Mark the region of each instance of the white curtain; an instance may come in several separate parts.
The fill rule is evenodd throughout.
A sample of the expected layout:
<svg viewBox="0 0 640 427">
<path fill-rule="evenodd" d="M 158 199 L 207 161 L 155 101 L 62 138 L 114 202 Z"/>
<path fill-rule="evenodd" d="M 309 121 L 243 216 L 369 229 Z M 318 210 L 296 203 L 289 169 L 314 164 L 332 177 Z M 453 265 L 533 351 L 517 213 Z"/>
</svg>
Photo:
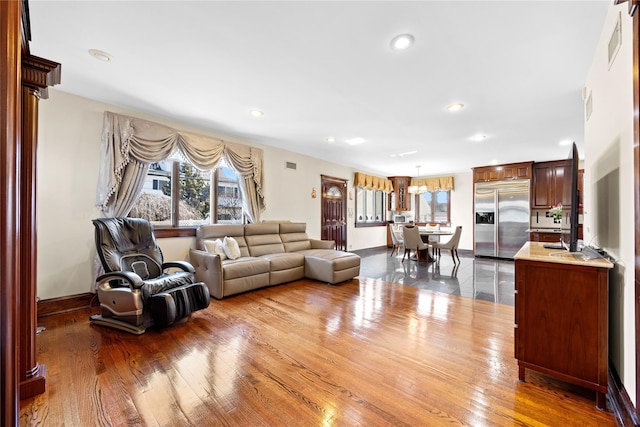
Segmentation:
<svg viewBox="0 0 640 427">
<path fill-rule="evenodd" d="M 243 210 L 251 222 L 259 222 L 261 214 L 265 208 L 263 189 L 263 151 L 258 148 L 226 142 L 219 139 L 173 129 L 164 125 L 137 118 L 117 114 L 105 111 L 103 120 L 102 151 L 96 199 L 96 205 L 100 207 L 105 217 L 127 216 L 142 188 L 149 164 L 168 158 L 176 148 L 194 165 L 201 170 L 210 170 L 216 167 L 223 158 L 239 174 L 239 185 L 243 198 Z"/>
</svg>

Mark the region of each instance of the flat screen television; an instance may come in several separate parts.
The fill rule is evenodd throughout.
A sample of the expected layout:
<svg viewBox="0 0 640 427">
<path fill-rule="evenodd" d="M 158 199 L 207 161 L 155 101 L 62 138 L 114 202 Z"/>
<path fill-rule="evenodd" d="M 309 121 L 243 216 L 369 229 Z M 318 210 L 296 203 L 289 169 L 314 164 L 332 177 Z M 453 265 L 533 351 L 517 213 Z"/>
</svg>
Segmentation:
<svg viewBox="0 0 640 427">
<path fill-rule="evenodd" d="M 578 234 L 579 206 L 580 200 L 578 176 L 579 166 L 579 155 L 577 147 L 574 141 L 568 157 L 571 161 L 569 175 L 564 177 L 564 194 L 570 194 L 571 203 L 568 220 L 568 228 L 563 228 L 562 242 L 566 249 L 571 252 L 577 252 L 578 248 Z"/>
</svg>

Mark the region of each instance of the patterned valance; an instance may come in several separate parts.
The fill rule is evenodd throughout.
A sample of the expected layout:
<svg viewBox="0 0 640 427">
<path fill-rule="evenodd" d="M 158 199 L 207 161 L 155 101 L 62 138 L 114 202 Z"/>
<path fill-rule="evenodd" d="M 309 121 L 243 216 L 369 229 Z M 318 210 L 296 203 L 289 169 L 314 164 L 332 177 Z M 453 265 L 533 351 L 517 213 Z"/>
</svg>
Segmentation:
<svg viewBox="0 0 640 427">
<path fill-rule="evenodd" d="M 363 188 L 368 189 L 379 190 L 387 192 L 393 191 L 392 181 L 386 178 L 369 175 L 365 174 L 361 172 L 355 172 L 354 182 L 354 186 Z"/>
<path fill-rule="evenodd" d="M 446 177 L 417 178 L 411 178 L 411 186 L 415 186 L 419 187 L 424 186 L 426 187 L 426 191 L 436 191 L 440 190 L 444 191 L 449 190 L 454 190 L 454 176 L 448 176 Z"/>
</svg>

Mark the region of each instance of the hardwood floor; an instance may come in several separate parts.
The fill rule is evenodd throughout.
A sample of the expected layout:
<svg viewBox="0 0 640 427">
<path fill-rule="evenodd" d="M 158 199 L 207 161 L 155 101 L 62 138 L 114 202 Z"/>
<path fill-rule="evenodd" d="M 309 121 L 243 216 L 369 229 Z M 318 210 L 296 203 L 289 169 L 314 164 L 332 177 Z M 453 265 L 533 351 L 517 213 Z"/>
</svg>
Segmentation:
<svg viewBox="0 0 640 427">
<path fill-rule="evenodd" d="M 519 382 L 513 342 L 514 307 L 365 278 L 333 286 L 306 280 L 259 290 L 220 301 L 212 300 L 209 308 L 194 314 L 187 322 L 159 331 L 150 329 L 142 337 L 88 324 L 89 309 L 39 319 L 47 329 L 37 337 L 38 359 L 47 369 L 46 393 L 21 401 L 20 424 L 52 426 L 284 426 L 432 426 L 456 424 L 478 426 L 528 425 L 537 426 L 616 426 L 612 413 L 595 409 L 594 393 L 527 371 L 527 382 Z"/>
</svg>

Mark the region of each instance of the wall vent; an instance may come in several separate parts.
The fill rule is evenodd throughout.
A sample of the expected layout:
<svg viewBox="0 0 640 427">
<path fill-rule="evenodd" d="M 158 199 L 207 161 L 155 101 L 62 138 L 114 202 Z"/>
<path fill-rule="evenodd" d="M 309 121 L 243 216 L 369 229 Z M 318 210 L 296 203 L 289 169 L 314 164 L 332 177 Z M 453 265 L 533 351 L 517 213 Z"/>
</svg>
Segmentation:
<svg viewBox="0 0 640 427">
<path fill-rule="evenodd" d="M 619 12 L 617 21 L 612 34 L 609 41 L 608 46 L 608 58 L 609 70 L 613 63 L 620 48 L 622 39 L 621 34 L 621 12 Z"/>
<path fill-rule="evenodd" d="M 296 170 L 297 168 L 297 164 L 292 162 L 288 162 L 288 160 L 285 164 L 286 168 L 289 169 Z"/>
</svg>

